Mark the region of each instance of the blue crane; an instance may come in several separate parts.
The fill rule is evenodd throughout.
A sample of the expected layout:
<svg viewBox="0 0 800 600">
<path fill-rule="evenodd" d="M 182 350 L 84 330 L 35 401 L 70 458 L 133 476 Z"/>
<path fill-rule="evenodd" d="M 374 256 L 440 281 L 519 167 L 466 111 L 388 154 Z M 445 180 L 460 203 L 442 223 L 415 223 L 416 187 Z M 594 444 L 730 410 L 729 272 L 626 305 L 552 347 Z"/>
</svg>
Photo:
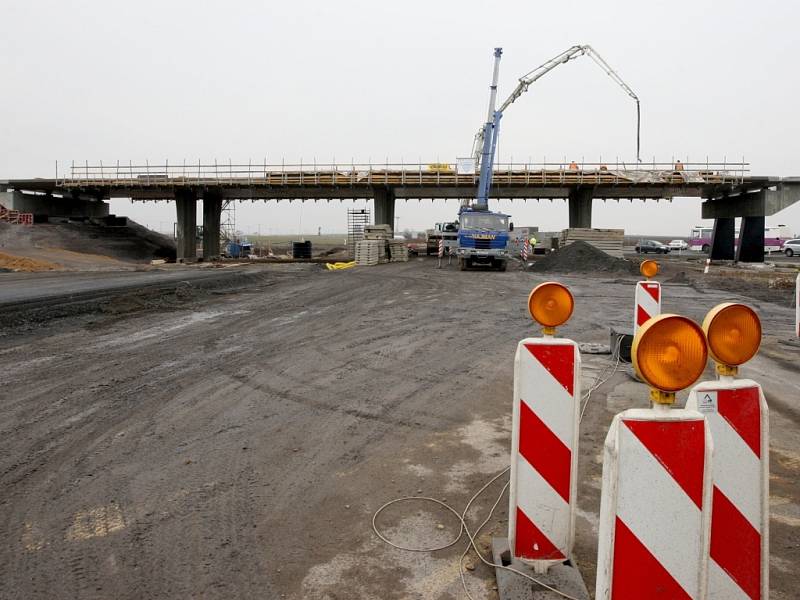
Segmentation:
<svg viewBox="0 0 800 600">
<path fill-rule="evenodd" d="M 475 210 L 488 210 L 488 201 L 492 179 L 492 173 L 499 131 L 500 122 L 505 110 L 537 80 L 558 66 L 580 56 L 587 55 L 599 66 L 635 101 L 637 118 L 636 133 L 636 149 L 637 161 L 640 161 L 640 100 L 633 91 L 590 45 L 575 45 L 544 63 L 520 78 L 518 84 L 511 94 L 499 108 L 495 110 L 500 59 L 502 55 L 502 48 L 494 48 L 494 64 L 487 120 L 476 135 L 473 150 L 473 157 L 480 165 L 480 175 L 475 206 Z"/>
</svg>

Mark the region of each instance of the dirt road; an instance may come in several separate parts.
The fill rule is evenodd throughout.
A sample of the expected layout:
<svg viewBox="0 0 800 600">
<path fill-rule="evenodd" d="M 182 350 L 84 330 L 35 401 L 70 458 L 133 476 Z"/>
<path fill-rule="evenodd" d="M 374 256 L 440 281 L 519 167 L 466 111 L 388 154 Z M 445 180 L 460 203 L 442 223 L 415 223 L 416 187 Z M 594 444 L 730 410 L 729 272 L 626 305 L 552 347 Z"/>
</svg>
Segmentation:
<svg viewBox="0 0 800 600">
<path fill-rule="evenodd" d="M 315 265 L 263 267 L 247 287 L 232 293 L 186 296 L 182 302 L 120 314 L 108 311 L 65 318 L 30 328 L 5 330 L 0 348 L 0 599 L 117 598 L 463 599 L 456 563 L 463 545 L 430 554 L 398 551 L 378 541 L 369 524 L 374 511 L 394 496 L 431 495 L 460 508 L 485 481 L 508 465 L 513 355 L 518 339 L 535 332 L 524 308 L 527 292 L 543 278 L 516 270 L 505 273 L 437 270 L 433 259 L 329 273 Z M 772 412 L 772 600 L 797 598 L 795 569 L 800 559 L 800 379 L 796 366 L 797 349 L 777 342 L 791 330 L 791 309 L 753 300 L 765 324 L 765 348 L 744 374 L 763 380 Z M 592 396 L 582 427 L 576 558 L 591 588 L 594 582 L 601 445 L 614 412 L 647 404 L 647 392 L 622 369 Z M 608 342 L 608 326 L 629 324 L 633 280 L 559 276 L 576 296 L 576 314 L 561 333 L 582 342 Z M 378 524 L 398 542 L 423 546 L 441 543 L 458 530 L 456 521 L 429 504 L 402 504 L 388 510 Z M 714 304 L 738 295 L 666 284 L 665 307 L 698 319 Z M 481 565 L 466 575 L 475 598 L 496 598 L 492 572 Z M 505 482 L 502 478 L 478 500 L 471 522 L 481 521 Z M 507 502 L 502 500 L 481 541 L 506 530 Z M 584 374 L 586 385 L 608 364 L 608 356 L 585 355 Z"/>
</svg>

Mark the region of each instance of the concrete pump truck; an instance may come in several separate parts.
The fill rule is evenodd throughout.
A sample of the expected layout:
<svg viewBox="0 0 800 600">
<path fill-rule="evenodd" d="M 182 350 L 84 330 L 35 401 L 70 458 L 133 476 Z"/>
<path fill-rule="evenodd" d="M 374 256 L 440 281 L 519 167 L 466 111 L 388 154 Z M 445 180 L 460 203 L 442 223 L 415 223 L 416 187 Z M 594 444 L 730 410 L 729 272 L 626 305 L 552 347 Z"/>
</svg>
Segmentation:
<svg viewBox="0 0 800 600">
<path fill-rule="evenodd" d="M 475 203 L 462 205 L 459 211 L 459 226 L 457 252 L 460 270 L 464 270 L 476 264 L 488 265 L 503 271 L 509 257 L 508 249 L 509 233 L 514 230 L 509 215 L 490 211 L 488 207 L 500 121 L 505 110 L 537 80 L 558 66 L 580 56 L 587 55 L 599 66 L 635 101 L 637 118 L 636 133 L 636 155 L 639 162 L 640 148 L 640 101 L 633 91 L 590 45 L 575 45 L 539 66 L 522 77 L 511 94 L 499 108 L 495 109 L 500 60 L 503 48 L 494 48 L 494 63 L 487 119 L 476 135 L 473 147 L 473 160 L 480 165 L 479 181 Z"/>
</svg>

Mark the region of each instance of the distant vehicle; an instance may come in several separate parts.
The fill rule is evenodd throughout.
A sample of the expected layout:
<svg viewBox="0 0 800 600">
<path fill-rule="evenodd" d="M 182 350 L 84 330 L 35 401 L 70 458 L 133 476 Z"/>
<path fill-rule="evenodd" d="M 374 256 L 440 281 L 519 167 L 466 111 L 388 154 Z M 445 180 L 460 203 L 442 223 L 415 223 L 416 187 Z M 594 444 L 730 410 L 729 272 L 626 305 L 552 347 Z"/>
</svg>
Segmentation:
<svg viewBox="0 0 800 600">
<path fill-rule="evenodd" d="M 670 241 L 668 245 L 671 250 L 684 250 L 688 249 L 689 245 L 685 240 L 681 239 L 676 239 L 671 241 Z"/>
<path fill-rule="evenodd" d="M 426 255 L 434 255 L 438 254 L 438 248 L 439 240 L 444 240 L 445 253 L 449 253 L 452 249 L 453 253 L 458 244 L 458 236 L 459 224 L 457 220 L 453 222 L 436 223 L 433 229 L 426 231 Z"/>
<path fill-rule="evenodd" d="M 785 241 L 783 245 L 783 252 L 787 257 L 791 257 L 795 255 L 800 255 L 800 239 L 791 239 Z"/>
<path fill-rule="evenodd" d="M 792 233 L 789 227 L 783 224 L 774 226 L 766 226 L 764 233 L 764 251 L 768 253 L 782 250 L 785 240 L 792 237 Z M 689 238 L 689 249 L 708 253 L 711 247 L 713 232 L 713 228 L 700 226 L 692 228 Z M 738 227 L 735 231 L 735 245 L 738 246 L 739 230 Z"/>
<path fill-rule="evenodd" d="M 654 240 L 642 240 L 635 247 L 635 252 L 644 254 L 651 253 L 657 253 L 666 254 L 670 252 L 670 247 Z"/>
</svg>

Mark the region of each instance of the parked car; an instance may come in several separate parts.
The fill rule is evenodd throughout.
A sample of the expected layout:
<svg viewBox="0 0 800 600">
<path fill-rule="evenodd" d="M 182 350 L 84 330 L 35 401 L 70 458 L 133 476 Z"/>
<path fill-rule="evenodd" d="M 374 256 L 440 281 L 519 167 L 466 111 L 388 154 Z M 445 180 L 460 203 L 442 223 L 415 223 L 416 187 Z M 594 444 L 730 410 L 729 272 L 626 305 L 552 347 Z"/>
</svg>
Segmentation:
<svg viewBox="0 0 800 600">
<path fill-rule="evenodd" d="M 657 253 L 666 254 L 670 252 L 670 247 L 654 240 L 641 240 L 635 247 L 635 251 L 638 253 Z"/>
<path fill-rule="evenodd" d="M 689 245 L 688 246 L 688 242 L 682 239 L 675 239 L 670 241 L 668 245 L 671 250 L 687 250 Z"/>
<path fill-rule="evenodd" d="M 782 249 L 784 253 L 787 257 L 791 257 L 795 255 L 800 255 L 800 239 L 791 239 L 784 242 Z"/>
</svg>

